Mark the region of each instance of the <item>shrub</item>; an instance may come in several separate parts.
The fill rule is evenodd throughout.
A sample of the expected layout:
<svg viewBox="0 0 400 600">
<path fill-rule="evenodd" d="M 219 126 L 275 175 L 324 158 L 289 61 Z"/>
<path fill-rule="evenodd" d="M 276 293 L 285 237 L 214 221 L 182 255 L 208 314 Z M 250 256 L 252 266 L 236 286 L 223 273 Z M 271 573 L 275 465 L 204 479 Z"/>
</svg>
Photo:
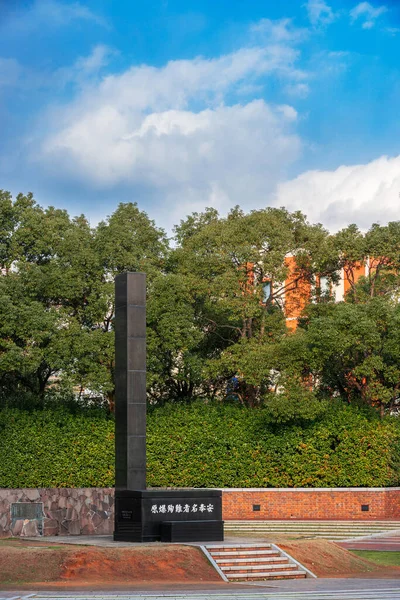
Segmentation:
<svg viewBox="0 0 400 600">
<path fill-rule="evenodd" d="M 353 406 L 331 405 L 323 415 L 311 422 L 278 425 L 271 421 L 271 413 L 265 408 L 253 409 L 227 404 L 195 402 L 191 404 L 170 404 L 149 409 L 147 446 L 148 486 L 195 487 L 283 487 L 387 486 L 400 484 L 400 422 L 393 417 L 380 420 L 370 413 Z M 87 409 L 73 412 L 65 408 L 28 411 L 7 409 L 0 412 L 0 487 L 106 487 L 114 485 L 114 423 L 104 411 Z"/>
</svg>

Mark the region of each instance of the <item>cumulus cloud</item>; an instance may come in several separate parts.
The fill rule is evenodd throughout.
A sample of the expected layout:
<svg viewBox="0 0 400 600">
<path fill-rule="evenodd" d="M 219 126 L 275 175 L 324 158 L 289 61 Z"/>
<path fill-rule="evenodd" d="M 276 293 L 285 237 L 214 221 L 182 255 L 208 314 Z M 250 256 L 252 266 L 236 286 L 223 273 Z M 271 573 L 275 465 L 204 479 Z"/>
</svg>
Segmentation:
<svg viewBox="0 0 400 600">
<path fill-rule="evenodd" d="M 386 6 L 381 6 L 377 8 L 373 6 L 368 2 L 361 2 L 353 8 L 350 12 L 350 16 L 352 21 L 354 22 L 360 19 L 362 22 L 362 29 L 370 29 L 374 27 L 377 19 L 383 14 L 389 10 Z"/>
<path fill-rule="evenodd" d="M 347 166 L 341 166 L 337 169 L 332 171 L 307 171 L 294 179 L 278 185 L 274 203 L 279 206 L 284 205 L 291 210 L 302 210 L 314 222 L 321 222 L 332 230 L 337 230 L 351 223 L 357 223 L 361 228 L 368 229 L 373 222 L 385 223 L 391 220 L 400 220 L 400 156 L 390 158 L 384 156 L 366 164 Z"/>
<path fill-rule="evenodd" d="M 54 0 L 36 0 L 28 10 L 25 6 L 23 10 L 11 11 L 3 24 L 7 32 L 20 33 L 24 33 L 35 30 L 44 26 L 59 27 L 70 25 L 73 21 L 82 21 L 91 22 L 103 27 L 108 27 L 107 23 L 104 18 L 90 10 L 87 6 L 78 2 L 67 3 Z"/>
<path fill-rule="evenodd" d="M 40 154 L 35 150 L 34 160 L 39 160 L 42 168 L 81 181 L 95 189 L 110 189 L 119 185 L 145 190 L 158 206 L 158 220 L 163 213 L 169 226 L 193 210 L 201 210 L 207 205 L 213 205 L 224 212 L 237 202 L 248 208 L 263 205 L 281 176 L 285 177 L 287 167 L 300 155 L 301 141 L 296 132 L 297 111 L 289 105 L 272 105 L 260 99 L 243 102 L 243 91 L 249 86 L 261 85 L 265 78 L 275 75 L 288 84 L 300 84 L 307 76 L 296 68 L 297 51 L 288 45 L 273 43 L 265 46 L 248 47 L 214 59 L 175 60 L 159 68 L 144 65 L 133 67 L 122 73 L 105 77 L 98 83 L 85 86 L 72 104 L 45 116 L 51 132 L 42 142 Z M 100 64 L 104 55 L 99 52 Z"/>
<path fill-rule="evenodd" d="M 305 5 L 308 15 L 310 21 L 313 26 L 323 26 L 328 25 L 333 22 L 337 18 L 331 7 L 323 0 L 308 0 Z"/>
</svg>

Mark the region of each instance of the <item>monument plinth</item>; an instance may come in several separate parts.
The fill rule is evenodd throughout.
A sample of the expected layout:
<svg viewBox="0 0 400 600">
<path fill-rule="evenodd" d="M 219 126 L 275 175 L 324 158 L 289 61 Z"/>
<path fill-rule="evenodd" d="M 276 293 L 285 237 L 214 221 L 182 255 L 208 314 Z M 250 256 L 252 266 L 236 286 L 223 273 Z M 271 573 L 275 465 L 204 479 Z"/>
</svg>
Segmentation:
<svg viewBox="0 0 400 600">
<path fill-rule="evenodd" d="M 220 490 L 198 489 L 146 489 L 146 277 L 144 273 L 124 273 L 117 276 L 115 282 L 115 382 L 116 388 L 115 411 L 115 468 L 116 477 L 115 488 L 115 524 L 114 539 L 120 541 L 144 542 L 149 541 L 223 541 L 222 494 Z"/>
</svg>

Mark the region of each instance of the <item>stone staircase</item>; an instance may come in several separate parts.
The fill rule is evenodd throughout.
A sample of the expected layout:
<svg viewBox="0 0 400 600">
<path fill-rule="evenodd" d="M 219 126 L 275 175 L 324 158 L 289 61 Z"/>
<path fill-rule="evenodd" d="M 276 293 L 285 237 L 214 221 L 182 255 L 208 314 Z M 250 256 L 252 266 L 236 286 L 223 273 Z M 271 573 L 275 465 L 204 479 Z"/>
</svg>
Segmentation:
<svg viewBox="0 0 400 600">
<path fill-rule="evenodd" d="M 226 535 L 246 534 L 263 536 L 284 535 L 289 537 L 320 538 L 331 540 L 342 540 L 363 537 L 400 531 L 400 521 L 303 521 L 299 520 L 293 521 L 283 520 L 281 521 L 225 521 L 224 527 Z"/>
<path fill-rule="evenodd" d="M 256 544 L 237 544 L 233 545 L 207 545 L 205 548 L 211 557 L 212 561 L 221 575 L 226 581 L 233 582 L 265 580 L 280 579 L 302 579 L 308 576 L 315 577 L 312 573 L 303 567 L 283 551 L 273 544 L 264 544 L 260 545 Z"/>
</svg>

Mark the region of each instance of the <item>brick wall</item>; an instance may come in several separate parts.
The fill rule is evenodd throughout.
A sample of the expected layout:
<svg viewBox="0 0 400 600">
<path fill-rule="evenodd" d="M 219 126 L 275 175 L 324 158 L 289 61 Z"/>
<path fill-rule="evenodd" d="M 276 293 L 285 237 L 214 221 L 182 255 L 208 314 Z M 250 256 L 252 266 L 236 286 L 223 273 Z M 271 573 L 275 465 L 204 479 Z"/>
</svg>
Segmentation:
<svg viewBox="0 0 400 600">
<path fill-rule="evenodd" d="M 400 488 L 346 488 L 318 489 L 304 488 L 274 489 L 223 489 L 223 520 L 319 519 L 324 520 L 400 520 Z M 110 488 L 43 488 L 41 489 L 0 489 L 0 537 L 11 536 L 112 534 L 114 521 L 114 490 Z M 31 519 L 13 516 L 12 505 L 19 503 L 35 503 L 40 505 L 40 517 Z M 369 505 L 369 512 L 361 512 L 361 505 Z M 259 511 L 252 510 L 254 505 L 259 506 Z"/>
<path fill-rule="evenodd" d="M 396 519 L 400 518 L 400 488 L 394 488 L 386 491 L 386 504 L 385 511 L 387 515 L 387 518 L 392 519 Z"/>
<path fill-rule="evenodd" d="M 371 520 L 400 519 L 400 488 L 300 488 L 274 489 L 223 489 L 223 519 L 228 520 L 245 520 L 249 519 L 262 520 L 284 519 L 357 520 Z M 361 511 L 361 505 L 370 507 L 368 511 Z M 252 509 L 254 505 L 259 506 L 260 510 L 256 512 Z"/>
</svg>

